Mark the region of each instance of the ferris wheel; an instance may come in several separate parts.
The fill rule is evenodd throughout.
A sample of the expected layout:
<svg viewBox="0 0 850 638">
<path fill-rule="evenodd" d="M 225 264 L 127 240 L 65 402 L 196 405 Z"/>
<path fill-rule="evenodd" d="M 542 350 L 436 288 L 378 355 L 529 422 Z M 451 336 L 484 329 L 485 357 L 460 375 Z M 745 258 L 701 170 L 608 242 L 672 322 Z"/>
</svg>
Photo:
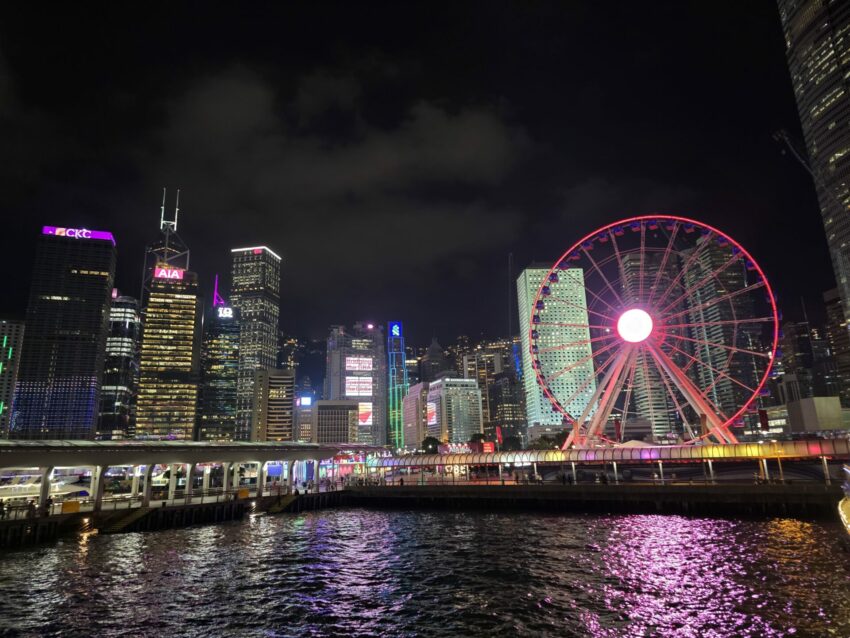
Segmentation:
<svg viewBox="0 0 850 638">
<path fill-rule="evenodd" d="M 540 386 L 552 408 L 571 428 L 563 448 L 616 444 L 638 438 L 695 443 L 703 442 L 736 443 L 733 429 L 753 420 L 777 351 L 779 319 L 772 290 L 761 268 L 744 248 L 725 233 L 696 221 L 667 214 L 625 219 L 599 229 L 577 242 L 543 275 L 531 310 L 529 335 L 531 362 Z"/>
</svg>

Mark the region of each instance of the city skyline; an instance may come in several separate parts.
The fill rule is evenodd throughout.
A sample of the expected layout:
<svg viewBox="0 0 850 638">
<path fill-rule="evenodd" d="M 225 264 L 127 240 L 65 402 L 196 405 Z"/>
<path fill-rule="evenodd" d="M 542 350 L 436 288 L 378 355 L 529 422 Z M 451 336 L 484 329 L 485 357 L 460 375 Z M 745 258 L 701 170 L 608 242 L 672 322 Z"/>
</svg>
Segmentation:
<svg viewBox="0 0 850 638">
<path fill-rule="evenodd" d="M 215 35 L 229 20 L 213 9 L 203 26 L 187 20 L 182 36 L 167 41 L 178 59 L 190 48 L 208 56 L 194 66 L 157 55 L 155 44 L 118 29 L 113 54 L 106 77 L 91 71 L 77 59 L 103 44 L 99 29 L 80 16 L 53 14 L 33 37 L 1 27 L 0 66 L 4 121 L 12 126 L 5 151 L 16 157 L 1 209 L 9 224 L 3 238 L 2 267 L 27 269 L 33 257 L 24 239 L 51 222 L 111 230 L 119 241 L 118 288 L 132 293 L 140 286 L 137 261 L 158 208 L 161 187 L 182 188 L 181 233 L 192 246 L 198 273 L 228 272 L 227 250 L 234 246 L 270 245 L 283 257 L 281 329 L 303 339 L 320 340 L 330 326 L 368 318 L 380 323 L 397 317 L 408 321 L 407 342 L 425 345 L 433 335 L 446 343 L 459 334 L 508 335 L 507 255 L 514 253 L 515 273 L 533 261 L 553 261 L 575 236 L 631 213 L 669 212 L 693 216 L 727 230 L 756 254 L 778 288 L 787 317 L 800 316 L 800 296 L 813 306 L 834 283 L 812 179 L 771 135 L 784 128 L 799 146 L 802 140 L 777 6 L 750 2 L 732 26 L 722 11 L 662 3 L 658 13 L 631 9 L 590 11 L 586 5 L 537 8 L 515 26 L 508 10 L 494 10 L 468 43 L 468 26 L 480 17 L 460 7 L 448 27 L 416 6 L 390 8 L 373 23 L 341 4 L 330 18 L 310 8 L 281 9 L 276 23 L 287 32 L 298 18 L 317 18 L 346 51 L 322 50 L 298 33 L 235 30 L 227 47 Z M 447 51 L 414 56 L 417 42 L 401 42 L 383 27 L 398 21 L 421 23 L 423 39 L 438 31 Z M 645 59 L 590 55 L 593 33 L 604 27 L 633 48 L 643 47 Z M 0 312 L 21 314 L 28 286 L 23 279 L 10 281 Z M 533 29 L 540 46 L 519 47 L 507 64 L 501 47 L 520 27 Z M 321 291 L 331 289 L 342 263 L 349 273 L 350 302 L 341 308 Z M 464 46 L 478 52 L 452 81 L 445 74 L 446 56 Z M 79 132 L 56 144 L 48 132 L 71 118 Z M 33 45 L 47 52 L 60 48 L 49 68 L 28 52 Z M 123 68 L 142 76 L 143 95 L 121 80 Z M 26 25 L 37 17 L 20 6 L 6 24 Z M 561 81 L 556 60 L 575 60 L 576 73 Z M 796 241 L 810 246 L 804 271 L 796 265 Z M 73 100 L 55 99 L 54 91 L 71 91 L 62 75 L 74 78 Z M 106 111 L 88 109 L 78 96 L 97 96 Z M 435 229 L 431 242 L 410 241 L 423 228 Z M 201 277 L 201 294 L 210 297 L 210 276 Z M 248 152 L 233 152 L 235 139 L 245 139 Z M 394 159 L 386 165 L 376 161 L 382 148 Z M 225 179 L 212 179 L 206 167 L 209 161 Z M 657 71 L 651 82 L 641 70 L 651 63 Z M 142 21 L 163 22 L 154 8 Z M 504 76 L 487 72 L 495 60 Z M 516 69 L 538 68 L 525 78 Z M 464 303 L 473 290 L 477 304 Z"/>
</svg>

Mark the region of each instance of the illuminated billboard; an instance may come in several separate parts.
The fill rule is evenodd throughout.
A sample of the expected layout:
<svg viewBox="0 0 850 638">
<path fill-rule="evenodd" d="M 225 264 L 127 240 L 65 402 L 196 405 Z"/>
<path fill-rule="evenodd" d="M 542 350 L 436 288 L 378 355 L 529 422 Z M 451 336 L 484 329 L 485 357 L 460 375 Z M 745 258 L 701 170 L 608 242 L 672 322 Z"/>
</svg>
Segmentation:
<svg viewBox="0 0 850 638">
<path fill-rule="evenodd" d="M 389 322 L 389 337 L 402 337 L 402 326 L 401 322 Z"/>
<path fill-rule="evenodd" d="M 41 232 L 45 235 L 49 235 L 65 237 L 76 239 L 88 239 L 105 240 L 110 241 L 115 244 L 114 238 L 111 232 L 84 229 L 44 226 Z"/>
<path fill-rule="evenodd" d="M 346 371 L 371 371 L 373 368 L 373 362 L 371 357 L 346 357 L 345 362 L 345 367 Z"/>
<path fill-rule="evenodd" d="M 345 378 L 345 394 L 347 397 L 368 396 L 372 396 L 372 378 L 367 376 L 363 377 L 347 376 Z"/>
<path fill-rule="evenodd" d="M 426 407 L 427 411 L 427 425 L 437 425 L 437 417 L 436 402 L 428 402 Z"/>
<path fill-rule="evenodd" d="M 219 306 L 217 309 L 217 313 L 219 318 L 233 318 L 233 310 L 231 307 Z"/>
<path fill-rule="evenodd" d="M 180 268 L 157 266 L 154 271 L 154 278 L 176 280 L 182 280 L 184 275 L 184 270 Z"/>
<path fill-rule="evenodd" d="M 370 402 L 360 402 L 358 405 L 358 421 L 360 426 L 371 426 L 373 423 L 373 404 Z"/>
</svg>

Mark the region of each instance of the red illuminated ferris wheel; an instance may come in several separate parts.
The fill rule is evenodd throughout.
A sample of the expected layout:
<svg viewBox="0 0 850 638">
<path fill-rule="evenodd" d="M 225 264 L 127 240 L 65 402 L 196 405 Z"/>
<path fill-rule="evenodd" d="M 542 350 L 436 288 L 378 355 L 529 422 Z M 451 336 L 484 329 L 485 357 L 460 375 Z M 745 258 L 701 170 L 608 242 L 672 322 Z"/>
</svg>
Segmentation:
<svg viewBox="0 0 850 638">
<path fill-rule="evenodd" d="M 694 220 L 666 215 L 628 218 L 596 230 L 573 245 L 544 276 L 531 311 L 529 334 L 532 365 L 545 397 L 572 428 L 563 447 L 621 443 L 630 439 L 650 437 L 689 443 L 706 442 L 737 443 L 733 428 L 752 418 L 772 367 L 779 334 L 775 298 L 763 271 L 744 248 L 725 233 Z"/>
</svg>

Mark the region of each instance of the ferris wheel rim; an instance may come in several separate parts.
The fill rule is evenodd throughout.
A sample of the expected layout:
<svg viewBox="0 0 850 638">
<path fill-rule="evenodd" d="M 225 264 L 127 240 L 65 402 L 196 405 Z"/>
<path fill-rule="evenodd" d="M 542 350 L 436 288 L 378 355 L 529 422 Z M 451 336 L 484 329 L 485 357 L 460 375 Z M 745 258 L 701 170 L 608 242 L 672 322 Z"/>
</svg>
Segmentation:
<svg viewBox="0 0 850 638">
<path fill-rule="evenodd" d="M 673 222 L 694 227 L 689 233 L 696 229 L 704 229 L 723 239 L 740 252 L 748 269 L 752 268 L 757 274 L 769 307 L 769 316 L 747 321 L 761 321 L 772 324 L 770 348 L 766 366 L 755 388 L 746 387 L 751 393 L 736 412 L 724 419 L 721 427 L 727 431 L 745 413 L 761 394 L 774 367 L 779 338 L 779 314 L 773 289 L 761 266 L 748 250 L 729 234 L 707 223 L 680 215 L 659 213 L 627 217 L 611 222 L 595 229 L 572 244 L 555 262 L 547 272 L 537 289 L 531 309 L 528 332 L 529 353 L 537 383 L 553 407 L 572 425 L 576 426 L 576 420 L 554 395 L 542 372 L 542 366 L 534 350 L 534 340 L 532 336 L 536 325 L 533 320 L 538 311 L 538 304 L 542 298 L 542 291 L 551 280 L 552 274 L 564 269 L 563 264 L 584 245 L 592 243 L 618 227 L 627 228 L 636 223 L 653 222 L 666 223 Z M 709 432 L 693 437 L 687 444 L 700 442 L 713 435 Z M 586 255 L 599 273 L 604 276 L 586 250 Z M 609 281 L 604 281 L 613 294 L 617 295 Z M 598 311 L 592 312 L 610 320 L 613 319 Z M 595 295 L 601 301 L 617 312 L 611 305 Z M 614 443 L 602 435 L 601 440 Z M 664 294 L 659 299 L 666 298 Z"/>
</svg>

